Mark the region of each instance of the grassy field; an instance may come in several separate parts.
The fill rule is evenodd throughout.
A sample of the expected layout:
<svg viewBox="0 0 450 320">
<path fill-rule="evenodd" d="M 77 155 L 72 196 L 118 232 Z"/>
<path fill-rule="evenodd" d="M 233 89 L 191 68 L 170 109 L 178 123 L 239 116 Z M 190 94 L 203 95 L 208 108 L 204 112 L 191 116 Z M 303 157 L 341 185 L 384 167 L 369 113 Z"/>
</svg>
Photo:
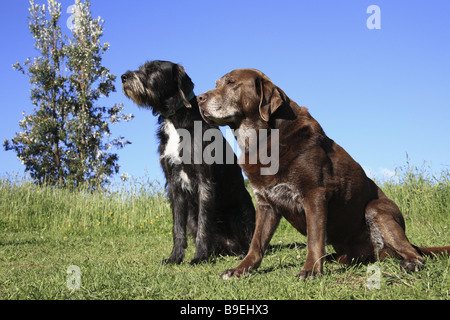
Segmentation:
<svg viewBox="0 0 450 320">
<path fill-rule="evenodd" d="M 305 238 L 283 220 L 273 238 L 271 245 L 260 268 L 250 276 L 244 279 L 223 281 L 219 276 L 224 269 L 235 267 L 239 258 L 218 256 L 206 264 L 191 266 L 187 263 L 195 252 L 191 238 L 185 261 L 180 265 L 161 265 L 160 261 L 169 256 L 172 246 L 172 226 L 170 206 L 164 195 L 163 184 L 146 179 L 134 180 L 120 187 L 112 187 L 106 192 L 75 191 L 37 185 L 11 177 L 0 178 L 0 299 L 240 299 L 450 299 L 450 260 L 448 256 L 428 260 L 420 273 L 407 274 L 399 270 L 399 261 L 392 259 L 376 264 L 381 273 L 379 289 L 367 287 L 367 280 L 372 278 L 368 270 L 371 266 L 359 265 L 346 268 L 336 263 L 326 263 L 323 276 L 313 281 L 298 280 L 294 277 L 299 271 L 306 257 Z M 412 243 L 422 246 L 450 245 L 450 172 L 443 172 L 437 177 L 422 169 L 407 167 L 400 174 L 399 182 L 381 182 L 384 191 L 397 202 L 405 216 L 408 236 Z M 67 272 L 70 265 L 79 267 L 80 289 L 69 289 L 74 282 L 73 274 Z"/>
</svg>

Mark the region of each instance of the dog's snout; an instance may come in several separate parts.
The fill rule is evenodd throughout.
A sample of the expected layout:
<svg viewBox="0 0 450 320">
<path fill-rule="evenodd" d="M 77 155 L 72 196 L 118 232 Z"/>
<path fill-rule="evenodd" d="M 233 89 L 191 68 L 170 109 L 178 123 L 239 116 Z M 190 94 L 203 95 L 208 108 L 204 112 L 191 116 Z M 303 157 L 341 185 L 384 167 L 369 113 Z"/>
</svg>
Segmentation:
<svg viewBox="0 0 450 320">
<path fill-rule="evenodd" d="M 123 74 L 121 77 L 122 83 L 125 83 L 126 82 L 128 78 L 127 74 Z"/>
<path fill-rule="evenodd" d="M 206 102 L 208 98 L 208 96 L 205 92 L 205 94 L 200 94 L 202 95 L 197 96 L 197 100 L 199 104 Z"/>
</svg>

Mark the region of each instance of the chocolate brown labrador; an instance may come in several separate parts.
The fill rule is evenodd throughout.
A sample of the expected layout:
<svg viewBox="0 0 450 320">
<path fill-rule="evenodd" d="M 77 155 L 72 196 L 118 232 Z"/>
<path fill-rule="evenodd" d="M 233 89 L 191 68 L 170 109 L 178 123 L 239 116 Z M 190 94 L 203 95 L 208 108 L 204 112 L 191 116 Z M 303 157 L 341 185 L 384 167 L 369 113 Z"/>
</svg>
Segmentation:
<svg viewBox="0 0 450 320">
<path fill-rule="evenodd" d="M 221 276 L 225 279 L 238 277 L 255 269 L 260 265 L 264 252 L 282 217 L 286 218 L 299 232 L 307 237 L 307 254 L 305 263 L 297 277 L 312 279 L 323 272 L 323 260 L 327 255 L 325 246 L 330 243 L 335 251 L 334 256 L 338 262 L 349 264 L 356 261 L 370 262 L 390 256 L 402 259 L 400 266 L 408 272 L 418 270 L 425 260 L 422 256 L 450 252 L 450 247 L 419 248 L 411 244 L 405 234 L 405 223 L 398 206 L 367 176 L 362 168 L 348 153 L 325 134 L 322 128 L 305 107 L 300 107 L 293 101 L 263 73 L 254 69 L 237 69 L 227 74 L 216 82 L 216 88 L 197 97 L 203 118 L 210 123 L 229 126 L 237 131 L 236 135 L 238 143 L 246 160 L 241 166 L 251 183 L 257 203 L 256 226 L 248 254 L 236 268 L 224 271 Z M 262 161 L 262 149 L 265 153 L 278 152 L 278 161 L 275 166 Z M 267 132 L 278 135 L 279 139 L 251 139 L 251 134 L 259 136 Z M 278 169 L 270 174 L 262 174 L 262 170 L 270 165 Z M 254 155 L 256 149 L 256 161 L 247 161 Z"/>
</svg>

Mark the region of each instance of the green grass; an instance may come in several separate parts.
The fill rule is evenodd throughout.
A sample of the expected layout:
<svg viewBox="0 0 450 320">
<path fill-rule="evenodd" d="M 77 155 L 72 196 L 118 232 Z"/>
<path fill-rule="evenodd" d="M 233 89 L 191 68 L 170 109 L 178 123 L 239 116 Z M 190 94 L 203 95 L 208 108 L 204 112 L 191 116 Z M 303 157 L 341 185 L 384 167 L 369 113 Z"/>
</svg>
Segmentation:
<svg viewBox="0 0 450 320">
<path fill-rule="evenodd" d="M 185 261 L 180 265 L 161 265 L 160 261 L 170 255 L 172 244 L 172 220 L 170 206 L 163 193 L 163 184 L 148 179 L 134 180 L 122 186 L 110 187 L 110 191 L 67 190 L 46 186 L 36 186 L 28 181 L 10 177 L 0 178 L 0 299 L 226 299 L 450 299 L 450 257 L 428 259 L 423 269 L 415 274 L 407 274 L 399 270 L 399 261 L 392 259 L 376 263 L 381 271 L 380 289 L 369 290 L 366 284 L 369 266 L 359 265 L 346 268 L 336 263 L 325 263 L 325 275 L 313 281 L 297 280 L 296 276 L 306 258 L 305 238 L 283 220 L 274 236 L 260 268 L 247 278 L 224 281 L 218 276 L 223 270 L 237 265 L 240 261 L 235 257 L 216 257 L 207 263 L 191 267 L 188 262 L 194 255 L 194 242 L 190 239 Z M 424 169 L 409 166 L 399 173 L 400 184 L 392 181 L 380 183 L 385 193 L 396 201 L 406 218 L 408 239 L 415 244 L 422 246 L 450 245 L 450 172 L 443 172 L 437 178 Z M 68 266 L 77 265 L 81 271 L 81 289 L 68 290 Z"/>
</svg>

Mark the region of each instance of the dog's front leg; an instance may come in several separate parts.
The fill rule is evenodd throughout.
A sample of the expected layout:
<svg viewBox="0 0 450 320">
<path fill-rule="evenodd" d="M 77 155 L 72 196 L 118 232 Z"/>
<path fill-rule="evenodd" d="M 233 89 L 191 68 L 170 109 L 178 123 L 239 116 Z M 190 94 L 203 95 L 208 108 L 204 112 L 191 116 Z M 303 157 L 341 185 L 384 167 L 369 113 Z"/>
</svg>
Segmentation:
<svg viewBox="0 0 450 320">
<path fill-rule="evenodd" d="M 323 259 L 326 254 L 325 244 L 327 209 L 327 203 L 325 199 L 325 193 L 320 190 L 316 190 L 316 192 L 312 192 L 308 195 L 305 196 L 305 200 L 303 204 L 305 211 L 307 227 L 307 255 L 305 263 L 301 271 L 297 276 L 299 279 L 313 279 L 322 273 L 323 269 Z"/>
<path fill-rule="evenodd" d="M 196 238 L 195 240 L 196 244 L 196 251 L 193 258 L 190 263 L 192 265 L 208 260 L 214 246 L 214 237 L 216 233 L 214 220 L 215 218 L 215 206 L 214 189 L 207 183 L 201 181 L 199 186 L 198 201 L 199 204 L 198 209 L 198 222 Z"/>
<path fill-rule="evenodd" d="M 220 276 L 224 279 L 229 279 L 233 277 L 239 277 L 244 274 L 252 271 L 259 267 L 263 258 L 264 252 L 268 245 L 280 221 L 281 217 L 271 206 L 258 204 L 256 212 L 256 220 L 255 229 L 248 253 L 242 262 L 234 269 L 225 270 Z"/>
<path fill-rule="evenodd" d="M 185 253 L 185 249 L 187 248 L 187 237 L 186 232 L 187 218 L 187 214 L 186 201 L 180 198 L 180 194 L 183 194 L 182 190 L 179 190 L 173 186 L 169 185 L 169 192 L 170 201 L 172 205 L 173 223 L 173 249 L 171 254 L 168 259 L 163 260 L 163 263 L 170 263 L 179 264 L 183 261 Z"/>
</svg>

